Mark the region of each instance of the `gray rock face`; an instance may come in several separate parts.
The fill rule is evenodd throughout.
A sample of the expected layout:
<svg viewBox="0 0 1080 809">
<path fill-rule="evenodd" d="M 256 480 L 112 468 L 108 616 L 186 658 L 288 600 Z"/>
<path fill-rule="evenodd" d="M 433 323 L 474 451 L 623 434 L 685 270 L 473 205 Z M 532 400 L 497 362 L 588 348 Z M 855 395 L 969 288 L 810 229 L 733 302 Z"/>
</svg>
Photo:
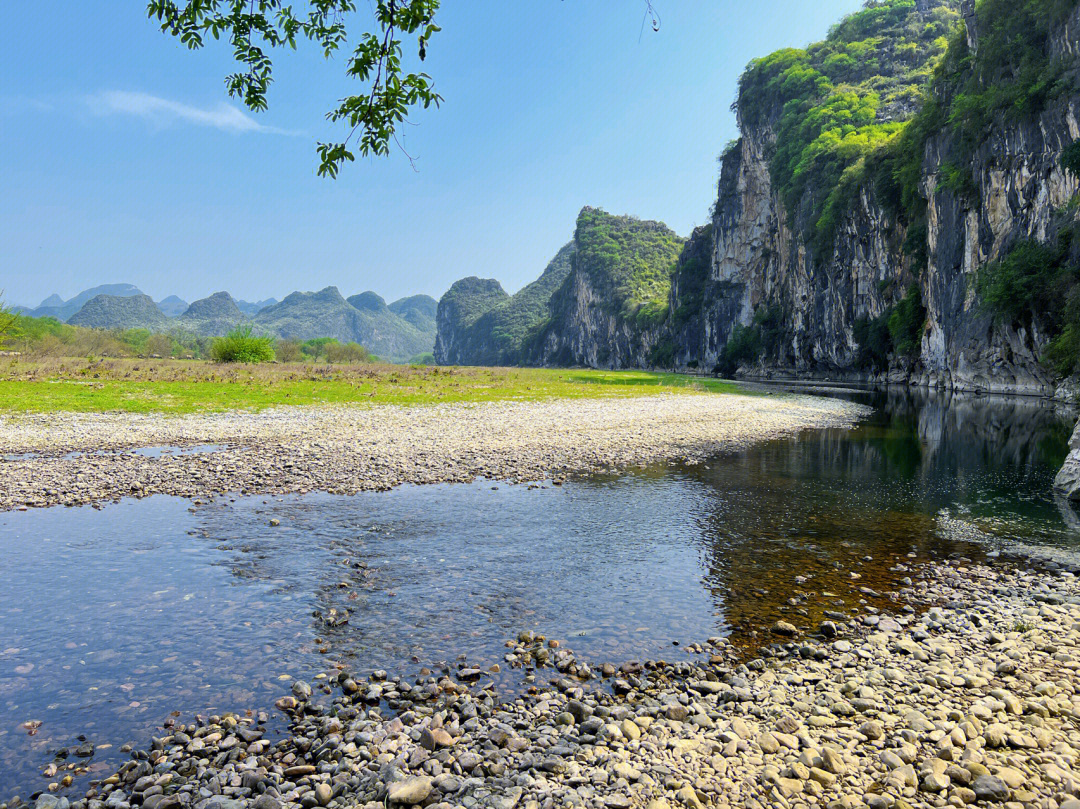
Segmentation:
<svg viewBox="0 0 1080 809">
<path fill-rule="evenodd" d="M 570 272 L 551 298 L 549 319 L 525 342 L 526 364 L 548 366 L 585 366 L 597 368 L 641 368 L 653 365 L 655 349 L 666 331 L 667 313 L 650 306 L 650 291 L 663 287 L 665 299 L 669 296 L 671 270 L 686 243 L 662 222 L 608 214 L 602 210 L 585 207 L 579 215 L 575 232 L 576 251 L 570 256 Z"/>
<path fill-rule="evenodd" d="M 916 358 L 894 358 L 885 380 L 949 389 L 1068 396 L 1038 360 L 1049 338 L 1036 326 L 1027 328 L 996 322 L 977 296 L 974 280 L 980 268 L 1004 255 L 1019 239 L 1053 240 L 1053 218 L 1080 190 L 1078 179 L 1061 168 L 1062 151 L 1080 135 L 1080 97 L 1064 95 L 1033 119 L 1022 121 L 999 115 L 970 159 L 973 193 L 965 197 L 945 188 L 940 180 L 955 158 L 955 148 L 946 129 L 927 144 L 920 191 L 927 202 L 927 270 L 920 272 L 904 249 L 908 229 L 881 205 L 872 180 L 859 190 L 853 205 L 840 220 L 831 252 L 818 258 L 802 232 L 799 211 L 788 211 L 772 183 L 769 162 L 777 140 L 774 119 L 742 127 L 742 138 L 723 156 L 717 202 L 711 224 L 695 233 L 674 276 L 670 308 L 677 358 L 683 365 L 695 362 L 704 367 L 716 364 L 736 325 L 749 326 L 758 307 L 777 305 L 785 314 L 785 340 L 757 366 L 742 369 L 748 373 L 869 377 L 859 364 L 859 347 L 854 335 L 856 320 L 876 318 L 901 299 L 910 282 L 918 283 L 926 311 L 924 334 Z M 1080 49 L 1080 9 L 1051 37 L 1051 55 L 1074 61 Z"/>
<path fill-rule="evenodd" d="M 587 206 L 579 213 L 573 240 L 559 251 L 539 279 L 510 297 L 496 280 L 469 277 L 454 284 L 439 303 L 436 361 L 445 364 L 488 365 L 581 366 L 616 368 L 642 368 L 654 363 L 656 349 L 666 331 L 667 309 L 672 269 L 686 242 L 661 222 L 615 215 Z"/>
<path fill-rule="evenodd" d="M 437 313 L 437 333 L 434 351 L 436 361 L 442 364 L 474 365 L 475 354 L 487 352 L 483 339 L 472 336 L 473 327 L 482 316 L 510 301 L 510 297 L 497 280 L 480 278 L 473 276 L 456 281 L 439 302 Z"/>
<path fill-rule="evenodd" d="M 1057 492 L 1066 496 L 1069 500 L 1076 501 L 1080 500 L 1080 423 L 1079 421 L 1069 441 L 1069 452 L 1063 465 L 1055 477 L 1054 487 Z"/>
<path fill-rule="evenodd" d="M 454 286 L 439 304 L 436 360 L 442 364 L 483 365 L 517 365 L 524 361 L 524 343 L 528 336 L 550 316 L 552 296 L 562 285 L 570 273 L 571 260 L 577 246 L 573 241 L 563 247 L 552 260 L 539 278 L 512 296 L 508 296 L 498 282 L 479 279 L 465 279 Z M 478 305 L 474 308 L 462 299 L 470 294 Z"/>
</svg>

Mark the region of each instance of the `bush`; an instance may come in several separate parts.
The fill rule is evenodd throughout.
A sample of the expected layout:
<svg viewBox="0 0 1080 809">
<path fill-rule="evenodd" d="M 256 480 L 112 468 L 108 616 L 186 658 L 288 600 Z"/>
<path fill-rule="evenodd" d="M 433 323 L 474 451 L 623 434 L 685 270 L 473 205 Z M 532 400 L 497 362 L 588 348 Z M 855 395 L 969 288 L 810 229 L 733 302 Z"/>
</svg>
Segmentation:
<svg viewBox="0 0 1080 809">
<path fill-rule="evenodd" d="M 324 352 L 327 362 L 333 364 L 353 364 L 370 362 L 372 358 L 369 352 L 362 346 L 354 342 L 343 344 L 334 342 L 325 344 Z"/>
<path fill-rule="evenodd" d="M 859 347 L 858 366 L 874 370 L 887 369 L 890 355 L 911 356 L 919 352 L 925 326 L 926 312 L 918 285 L 914 283 L 909 286 L 905 296 L 901 301 L 887 309 L 875 319 L 859 318 L 853 325 L 853 338 Z"/>
<path fill-rule="evenodd" d="M 433 353 L 428 352 L 415 355 L 409 360 L 409 365 L 426 366 L 433 366 L 437 364 Z"/>
<path fill-rule="evenodd" d="M 906 295 L 894 308 L 888 319 L 888 330 L 896 353 L 902 356 L 909 356 L 918 353 L 925 325 L 926 311 L 921 298 L 921 290 L 914 282 L 909 288 Z"/>
<path fill-rule="evenodd" d="M 1075 176 L 1080 177 L 1080 140 L 1076 140 L 1064 149 L 1061 158 L 1061 164 L 1063 169 L 1071 173 Z"/>
<path fill-rule="evenodd" d="M 276 342 L 275 350 L 276 358 L 282 362 L 301 362 L 304 358 L 304 356 L 301 345 L 298 341 L 292 340 L 280 340 Z"/>
<path fill-rule="evenodd" d="M 310 339 L 301 344 L 301 350 L 303 354 L 313 359 L 319 359 L 325 355 L 326 347 L 329 345 L 338 343 L 337 338 L 329 337 L 318 338 Z"/>
<path fill-rule="evenodd" d="M 254 336 L 251 326 L 239 326 L 228 333 L 223 337 L 215 339 L 211 346 L 211 357 L 215 362 L 224 363 L 257 363 L 274 361 L 275 355 L 273 338 L 268 336 Z"/>
<path fill-rule="evenodd" d="M 774 354 L 782 342 L 785 333 L 782 309 L 776 305 L 759 307 L 755 312 L 752 324 L 748 326 L 736 325 L 723 349 L 718 362 L 714 369 L 714 373 L 730 377 L 743 365 L 755 363 L 764 355 Z"/>
<path fill-rule="evenodd" d="M 673 340 L 667 338 L 658 342 L 651 351 L 649 357 L 649 363 L 652 367 L 666 369 L 675 367 L 675 360 L 676 348 Z"/>
<path fill-rule="evenodd" d="M 888 319 L 892 309 L 875 319 L 861 318 L 855 321 L 853 325 L 853 336 L 855 341 L 859 346 L 858 365 L 875 371 L 887 368 L 889 355 L 892 349 L 891 337 L 888 327 Z"/>
<path fill-rule="evenodd" d="M 757 361 L 762 351 L 760 330 L 753 326 L 736 325 L 733 330 L 726 344 L 714 371 L 719 375 L 726 377 L 732 377 L 742 365 Z"/>
</svg>

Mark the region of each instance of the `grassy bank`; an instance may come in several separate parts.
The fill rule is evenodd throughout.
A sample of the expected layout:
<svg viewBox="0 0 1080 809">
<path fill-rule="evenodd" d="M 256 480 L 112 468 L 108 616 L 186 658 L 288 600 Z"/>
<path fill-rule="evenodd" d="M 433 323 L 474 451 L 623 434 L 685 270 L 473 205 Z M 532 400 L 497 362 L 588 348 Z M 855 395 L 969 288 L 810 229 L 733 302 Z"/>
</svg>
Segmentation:
<svg viewBox="0 0 1080 809">
<path fill-rule="evenodd" d="M 104 412 L 111 411 L 184 413 L 235 410 L 259 410 L 273 406 L 360 403 L 409 405 L 442 402 L 472 402 L 566 398 L 633 397 L 660 391 L 742 393 L 738 385 L 718 380 L 661 373 L 536 369 L 451 368 L 370 364 L 342 366 L 287 364 L 248 366 L 220 365 L 198 361 L 128 359 L 23 361 L 13 358 L 0 360 L 0 412 Z"/>
</svg>

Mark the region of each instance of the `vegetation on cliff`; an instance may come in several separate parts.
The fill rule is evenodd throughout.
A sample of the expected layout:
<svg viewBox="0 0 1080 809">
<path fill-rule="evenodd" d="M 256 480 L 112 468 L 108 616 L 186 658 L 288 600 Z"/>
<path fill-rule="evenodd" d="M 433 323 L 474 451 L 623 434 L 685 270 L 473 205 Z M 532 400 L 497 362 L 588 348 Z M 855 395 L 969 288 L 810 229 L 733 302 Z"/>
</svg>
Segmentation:
<svg viewBox="0 0 1080 809">
<path fill-rule="evenodd" d="M 919 107 L 924 88 L 930 83 L 934 68 L 948 49 L 948 36 L 959 19 L 957 0 L 944 0 L 925 15 L 916 10 L 915 0 L 881 0 L 844 19 L 831 30 L 826 40 L 803 49 L 785 49 L 751 63 L 740 80 L 737 105 L 743 129 L 770 126 L 777 137 L 769 168 L 773 184 L 802 234 L 821 255 L 829 251 L 843 210 L 847 209 L 864 175 L 866 156 L 896 138 Z"/>
<path fill-rule="evenodd" d="M 1056 240 L 1045 243 L 1029 240 L 1019 242 L 998 261 L 984 267 L 978 275 L 978 289 L 984 303 L 995 315 L 997 321 L 1042 331 L 1049 339 L 1041 359 L 1060 377 L 1080 372 L 1080 224 L 1073 220 L 1059 229 Z"/>
<path fill-rule="evenodd" d="M 564 283 L 571 270 L 571 258 L 576 249 L 575 242 L 570 242 L 559 251 L 536 281 L 529 284 L 510 297 L 493 297 L 494 303 L 456 337 L 458 348 L 457 358 L 472 364 L 515 365 L 523 362 L 523 349 L 528 339 L 547 323 L 551 315 L 551 300 L 553 295 Z"/>
<path fill-rule="evenodd" d="M 743 126 L 770 128 L 776 137 L 769 168 L 774 187 L 786 209 L 797 237 L 809 245 L 817 261 L 828 261 L 839 226 L 862 192 L 868 191 L 905 235 L 904 250 L 911 258 L 910 273 L 916 280 L 928 263 L 927 179 L 937 184 L 930 189 L 962 197 L 967 204 L 979 204 L 972 163 L 989 134 L 1002 124 L 1031 120 L 1074 86 L 1075 65 L 1052 56 L 1052 35 L 1077 5 L 1077 0 L 980 0 L 973 20 L 963 21 L 953 0 L 942 0 L 935 7 L 917 9 L 913 0 L 875 0 L 834 27 L 825 41 L 803 50 L 787 49 L 751 63 L 741 80 L 738 107 Z M 1080 303 L 1074 316 L 1069 306 L 1071 248 L 1021 242 L 1007 257 L 980 274 L 979 291 L 1000 320 L 1038 326 L 1053 339 L 1043 359 L 1060 374 L 1075 371 L 1080 354 Z M 918 354 L 926 313 L 917 281 L 877 318 L 857 320 L 853 329 L 861 366 L 882 370 L 894 359 Z M 749 354 L 754 343 L 752 331 L 736 330 L 728 354 Z M 1065 153 L 1063 165 L 1080 169 L 1079 147 Z M 940 163 L 926 165 L 931 152 Z"/>
<path fill-rule="evenodd" d="M 972 51 L 955 0 L 944 0 L 924 15 L 916 10 L 914 0 L 879 0 L 835 26 L 825 41 L 804 49 L 785 49 L 751 63 L 741 79 L 738 108 L 743 126 L 772 126 L 777 137 L 769 174 L 788 211 L 821 258 L 831 250 L 837 227 L 861 189 L 872 179 L 879 200 L 909 231 L 908 252 L 916 256 L 916 266 L 925 263 L 925 200 L 920 192 L 927 141 L 943 132 L 951 138 L 951 157 L 939 176 L 940 188 L 964 194 L 971 193 L 970 159 L 998 116 L 1028 119 L 1073 86 L 1066 64 L 1050 57 L 1050 33 L 1076 5 L 1076 0 L 983 0 L 975 7 L 979 46 Z"/>
<path fill-rule="evenodd" d="M 948 159 L 938 176 L 938 188 L 974 200 L 975 192 L 971 168 L 974 153 L 998 120 L 1030 120 L 1075 85 L 1067 62 L 1051 57 L 1051 33 L 1077 5 L 1077 0 L 983 0 L 976 7 L 974 26 L 979 35 L 978 48 L 971 50 L 965 25 L 954 27 L 947 51 L 936 69 L 932 83 L 917 116 L 894 138 L 868 158 L 859 182 L 872 178 L 879 202 L 908 230 L 905 248 L 915 259 L 916 271 L 926 265 L 927 203 L 922 193 L 927 145 L 934 138 L 943 138 Z"/>
<path fill-rule="evenodd" d="M 590 305 L 636 334 L 667 323 L 672 274 L 685 241 L 662 223 L 632 217 L 611 215 L 601 209 L 586 207 L 578 214 L 573 241 L 562 248 L 538 279 L 511 297 L 507 295 L 497 281 L 472 277 L 456 282 L 439 303 L 438 359 L 446 363 L 507 365 L 531 362 L 573 365 L 581 362 L 562 342 L 577 324 L 576 295 L 586 289 Z M 600 354 L 610 350 L 611 346 L 600 346 Z"/>
<path fill-rule="evenodd" d="M 876 318 L 861 318 L 853 324 L 853 337 L 860 347 L 858 362 L 861 366 L 878 371 L 887 369 L 890 356 L 910 357 L 918 353 L 925 327 L 926 313 L 919 284 L 911 283 L 903 299 L 888 308 Z"/>
<path fill-rule="evenodd" d="M 601 209 L 585 207 L 578 216 L 575 232 L 576 254 L 573 260 L 573 270 L 589 281 L 591 288 L 608 293 L 603 296 L 604 305 L 625 320 L 646 326 L 661 324 L 666 318 L 673 270 L 685 241 L 661 222 L 644 221 L 635 217 L 611 215 Z"/>
</svg>

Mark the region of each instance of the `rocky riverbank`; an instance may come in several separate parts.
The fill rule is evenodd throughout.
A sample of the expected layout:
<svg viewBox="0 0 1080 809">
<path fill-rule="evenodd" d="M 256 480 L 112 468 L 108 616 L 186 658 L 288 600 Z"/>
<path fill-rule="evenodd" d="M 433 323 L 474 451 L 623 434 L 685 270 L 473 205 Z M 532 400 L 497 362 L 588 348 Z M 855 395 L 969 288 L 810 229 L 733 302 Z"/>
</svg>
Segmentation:
<svg viewBox="0 0 1080 809">
<path fill-rule="evenodd" d="M 76 809 L 244 809 L 449 806 L 540 809 L 569 806 L 615 809 L 721 806 L 903 809 L 977 804 L 1066 809 L 1080 807 L 1080 694 L 1080 591 L 1074 569 L 1040 572 L 959 562 L 910 570 L 909 603 L 897 616 L 868 610 L 859 616 L 836 615 L 812 636 L 796 637 L 788 624 L 772 627 L 779 644 L 745 665 L 721 637 L 689 648 L 689 660 L 636 662 L 594 670 L 556 642 L 525 633 L 509 645 L 504 665 L 534 666 L 539 680 L 552 682 L 510 702 L 498 702 L 479 668 L 446 669 L 410 682 L 378 672 L 363 678 L 345 671 L 295 684 L 277 706 L 290 716 L 291 734 L 277 742 L 264 734 L 265 714 L 224 715 L 170 726 L 152 744 L 70 806 Z M 47 791 L 32 801 L 38 809 L 68 809 L 69 801 Z"/>
<path fill-rule="evenodd" d="M 404 483 L 462 482 L 480 478 L 525 481 L 562 478 L 569 474 L 623 468 L 673 459 L 693 461 L 811 428 L 850 426 L 869 411 L 862 406 L 833 399 L 799 396 L 667 395 L 624 399 L 567 400 L 404 407 L 292 407 L 255 413 L 237 412 L 192 416 L 63 413 L 0 418 L 0 510 L 57 505 L 82 505 L 159 494 L 201 498 L 220 493 L 300 493 L 310 491 L 341 493 L 386 489 Z M 173 448 L 202 448 L 198 451 L 176 452 Z"/>
</svg>

